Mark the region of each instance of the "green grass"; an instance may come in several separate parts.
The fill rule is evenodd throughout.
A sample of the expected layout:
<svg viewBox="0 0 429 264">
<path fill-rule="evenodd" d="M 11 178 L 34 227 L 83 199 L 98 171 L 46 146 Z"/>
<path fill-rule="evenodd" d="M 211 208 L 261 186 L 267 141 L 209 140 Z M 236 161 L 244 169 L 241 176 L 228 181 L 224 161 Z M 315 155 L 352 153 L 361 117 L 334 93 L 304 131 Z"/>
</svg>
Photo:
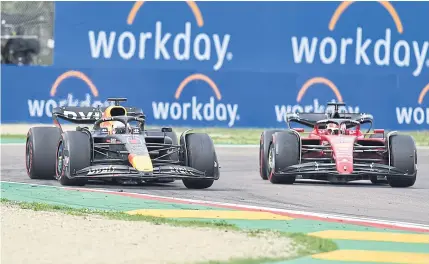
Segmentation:
<svg viewBox="0 0 429 264">
<path fill-rule="evenodd" d="M 23 209 L 38 211 L 45 211 L 56 212 L 70 215 L 81 216 L 98 215 L 110 219 L 128 221 L 142 221 L 151 223 L 157 225 L 168 225 L 182 227 L 192 227 L 213 228 L 228 231 L 232 231 L 241 232 L 250 236 L 259 236 L 266 235 L 268 231 L 274 236 L 283 237 L 287 237 L 292 240 L 294 248 L 297 249 L 296 253 L 288 258 L 281 257 L 277 258 L 234 259 L 226 261 L 219 261 L 199 262 L 202 264 L 256 264 L 268 262 L 282 261 L 307 256 L 314 254 L 336 250 L 338 247 L 332 240 L 315 237 L 300 233 L 289 233 L 265 230 L 247 230 L 238 228 L 236 225 L 230 224 L 223 220 L 210 221 L 206 220 L 199 221 L 195 220 L 177 220 L 173 219 L 138 215 L 130 215 L 123 212 L 115 211 L 107 211 L 75 208 L 66 206 L 49 204 L 45 203 L 12 201 L 1 197 L 0 201 L 2 205 L 6 205 L 17 206 Z"/>
<path fill-rule="evenodd" d="M 281 236 L 285 236 L 292 239 L 294 246 L 298 249 L 296 253 L 288 258 L 281 257 L 277 258 L 265 258 L 267 257 L 249 259 L 251 258 L 235 258 L 225 261 L 212 261 L 200 262 L 197 264 L 253 264 L 270 263 L 288 260 L 294 259 L 302 257 L 308 256 L 319 253 L 333 251 L 338 249 L 337 245 L 333 241 L 325 239 L 318 238 L 310 236 L 300 233 L 277 233 Z"/>
<path fill-rule="evenodd" d="M 36 211 L 43 211 L 60 212 L 66 214 L 79 216 L 98 215 L 111 219 L 129 221 L 143 221 L 152 223 L 156 225 L 166 224 L 168 225 L 186 227 L 199 227 L 218 228 L 226 230 L 233 230 L 237 231 L 239 230 L 237 226 L 230 224 L 223 220 L 209 221 L 197 221 L 193 220 L 191 221 L 170 219 L 166 218 L 138 215 L 130 215 L 123 212 L 115 211 L 94 210 L 82 208 L 76 208 L 59 205 L 55 205 L 44 203 L 30 202 L 23 202 L 11 201 L 7 199 L 1 198 L 1 204 L 16 205 L 23 209 L 28 209 Z"/>
<path fill-rule="evenodd" d="M 196 128 L 192 131 L 199 132 L 208 133 L 212 138 L 215 144 L 232 144 L 255 145 L 259 144 L 260 136 L 264 129 L 240 129 L 236 128 L 232 129 L 224 128 Z M 415 140 L 417 145 L 422 146 L 429 146 L 429 130 L 427 131 L 422 131 L 400 132 L 406 134 L 413 136 Z M 27 135 L 7 134 L 1 135 L 1 139 L 18 139 L 16 140 L 24 139 Z M 188 128 L 178 127 L 174 129 L 178 135 Z"/>
</svg>

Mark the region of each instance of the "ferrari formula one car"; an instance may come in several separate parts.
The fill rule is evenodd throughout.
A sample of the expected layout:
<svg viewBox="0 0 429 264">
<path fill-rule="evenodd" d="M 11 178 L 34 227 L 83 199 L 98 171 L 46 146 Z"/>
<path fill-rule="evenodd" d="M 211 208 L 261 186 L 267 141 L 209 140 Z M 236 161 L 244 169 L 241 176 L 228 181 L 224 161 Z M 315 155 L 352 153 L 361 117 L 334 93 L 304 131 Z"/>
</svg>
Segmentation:
<svg viewBox="0 0 429 264">
<path fill-rule="evenodd" d="M 382 129 L 375 129 L 370 133 L 374 119 L 370 114 L 356 113 L 339 113 L 339 108 L 346 105 L 342 103 L 328 103 L 328 107 L 335 108 L 331 113 L 296 113 L 288 114 L 286 118 L 288 129 L 284 130 L 270 130 L 262 132 L 260 140 L 260 176 L 265 180 L 269 179 L 270 183 L 278 183 L 293 184 L 297 178 L 321 180 L 338 183 L 360 180 L 370 180 L 376 184 L 385 181 L 392 187 L 408 187 L 415 184 L 417 173 L 417 152 L 414 140 L 411 136 L 399 134 L 395 131 L 387 133 Z M 306 133 L 303 128 L 291 128 L 291 122 L 312 128 Z M 370 124 L 370 128 L 364 134 L 361 130 L 362 124 Z"/>
<path fill-rule="evenodd" d="M 191 133 L 189 129 L 181 134 L 179 143 L 175 132 L 170 128 L 163 128 L 156 130 L 145 130 L 145 116 L 141 109 L 119 106 L 120 102 L 127 101 L 123 98 L 108 98 L 114 105 L 104 108 L 82 107 L 66 107 L 54 108 L 53 117 L 56 127 L 33 127 L 28 132 L 26 144 L 26 167 L 29 177 L 33 179 L 50 178 L 55 178 L 63 185 L 71 185 L 82 186 L 90 179 L 114 181 L 119 183 L 127 181 L 148 182 L 170 182 L 180 178 L 186 187 L 192 189 L 200 189 L 209 188 L 215 180 L 219 180 L 219 169 L 217 157 L 212 139 L 207 134 L 199 133 Z M 78 124 L 92 124 L 94 128 L 78 127 L 72 131 L 63 131 L 58 118 Z"/>
</svg>

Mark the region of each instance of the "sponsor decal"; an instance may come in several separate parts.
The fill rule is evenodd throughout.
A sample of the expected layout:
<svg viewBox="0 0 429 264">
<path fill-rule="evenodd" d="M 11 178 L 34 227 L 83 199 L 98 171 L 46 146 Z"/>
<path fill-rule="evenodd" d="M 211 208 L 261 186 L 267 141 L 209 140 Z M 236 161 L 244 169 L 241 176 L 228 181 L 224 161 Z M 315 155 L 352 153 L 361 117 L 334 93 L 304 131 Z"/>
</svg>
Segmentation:
<svg viewBox="0 0 429 264">
<path fill-rule="evenodd" d="M 98 60 L 103 59 L 107 60 L 118 56 L 124 60 L 137 59 L 143 60 L 148 59 L 158 61 L 179 61 L 185 63 L 189 61 L 207 62 L 212 63 L 213 70 L 217 71 L 221 69 L 227 61 L 232 61 L 233 55 L 229 50 L 229 46 L 231 38 L 230 34 L 205 33 L 203 29 L 204 23 L 204 19 L 201 11 L 197 3 L 193 1 L 186 1 L 195 18 L 197 25 L 195 25 L 189 21 L 185 22 L 181 31 L 177 32 L 173 32 L 169 29 L 178 23 L 162 21 L 156 21 L 154 25 L 143 25 L 139 24 L 137 15 L 143 15 L 142 7 L 148 1 L 136 1 L 129 12 L 126 22 L 130 27 L 130 30 L 121 32 L 109 30 L 89 30 L 88 33 L 91 57 Z M 153 1 L 150 5 L 157 5 Z"/>
<path fill-rule="evenodd" d="M 194 171 L 195 170 L 184 167 L 180 167 L 171 166 L 167 168 L 170 170 L 168 171 L 166 171 L 162 170 L 161 173 L 171 174 L 184 175 L 195 175 Z"/>
<path fill-rule="evenodd" d="M 343 65 L 352 64 L 360 66 L 390 67 L 409 68 L 411 74 L 415 77 L 421 76 L 429 67 L 429 41 L 409 41 L 401 39 L 401 35 L 405 35 L 406 31 L 399 15 L 394 6 L 389 1 L 378 1 L 392 19 L 397 29 L 385 28 L 383 37 L 378 39 L 373 39 L 368 36 L 369 29 L 365 29 L 361 27 L 357 27 L 352 34 L 339 36 L 335 33 L 335 29 L 339 27 L 340 18 L 345 17 L 347 9 L 354 4 L 354 1 L 343 1 L 335 10 L 327 24 L 328 28 L 332 35 L 323 37 L 301 36 L 292 36 L 291 39 L 293 58 L 296 64 L 316 64 L 321 63 L 326 65 L 337 64 Z M 381 27 L 383 19 L 379 19 Z M 420 30 L 427 30 L 424 26 Z"/>
<path fill-rule="evenodd" d="M 52 109 L 56 107 L 69 106 L 92 107 L 96 107 L 100 106 L 105 107 L 111 105 L 111 102 L 106 101 L 92 100 L 100 95 L 98 90 L 90 78 L 82 72 L 76 71 L 71 70 L 64 73 L 57 77 L 52 86 L 50 92 L 50 98 L 40 99 L 27 99 L 29 113 L 30 117 L 52 117 Z M 86 93 L 85 98 L 83 99 L 79 99 L 74 97 L 73 93 L 69 93 L 66 98 L 56 98 L 57 91 L 60 86 L 63 82 L 70 78 L 76 78 L 82 80 L 88 87 L 91 93 Z M 81 113 L 68 112 L 69 116 L 78 116 L 81 118 L 86 119 L 90 117 L 96 113 L 88 113 L 85 115 Z M 92 114 L 89 117 L 88 114 Z"/>
<path fill-rule="evenodd" d="M 141 132 L 140 128 L 132 128 L 132 134 L 140 134 Z"/>
<path fill-rule="evenodd" d="M 141 145 L 143 144 L 140 138 L 135 136 L 128 136 L 126 137 L 127 143 L 132 144 L 137 144 Z"/>
<path fill-rule="evenodd" d="M 309 88 L 316 84 L 323 84 L 327 87 L 331 89 L 335 96 L 336 100 L 335 99 L 332 101 L 343 102 L 343 98 L 337 86 L 333 82 L 328 79 L 324 77 L 315 77 L 306 81 L 300 89 L 297 95 L 296 101 L 297 103 L 293 105 L 275 105 L 274 108 L 277 122 L 285 122 L 287 113 L 296 113 L 294 112 L 304 113 L 302 112 L 308 113 L 312 112 L 317 113 L 325 113 L 329 109 L 325 109 L 325 104 L 320 104 L 318 99 L 316 98 L 313 99 L 313 104 L 303 105 L 301 102 L 304 96 Z M 344 112 L 353 113 L 359 113 L 359 106 L 347 106 L 345 107 L 341 107 L 340 111 Z"/>
<path fill-rule="evenodd" d="M 216 121 L 225 122 L 229 127 L 233 127 L 236 121 L 240 119 L 238 112 L 238 104 L 223 103 L 221 93 L 215 82 L 207 76 L 202 74 L 193 74 L 183 80 L 178 87 L 175 93 L 175 97 L 176 101 L 159 102 L 155 101 L 152 102 L 153 114 L 155 120 L 187 120 L 210 121 Z M 215 97 L 210 96 L 208 102 L 203 100 L 201 97 L 196 95 L 192 97 L 190 101 L 181 101 L 180 98 L 182 92 L 189 83 L 197 80 L 201 80 L 208 84 L 215 94 Z"/>
<path fill-rule="evenodd" d="M 101 117 L 101 113 L 98 111 L 90 111 L 86 112 L 86 113 L 81 111 L 77 112 L 66 110 L 63 112 L 66 117 L 70 119 L 75 119 L 88 120 L 92 119 L 93 120 L 100 119 Z"/>
<path fill-rule="evenodd" d="M 102 168 L 90 168 L 87 174 L 89 176 L 104 174 L 110 174 L 115 172 L 116 168 L 115 166 L 110 165 L 110 166 Z"/>
<path fill-rule="evenodd" d="M 429 91 L 429 82 L 421 91 L 418 98 L 417 103 L 418 101 L 418 106 L 412 107 L 413 106 L 401 107 L 396 107 L 396 113 L 398 124 L 416 124 L 420 126 L 424 126 L 428 127 L 429 123 L 429 109 L 428 104 L 424 105 L 424 99 L 426 95 Z"/>
</svg>

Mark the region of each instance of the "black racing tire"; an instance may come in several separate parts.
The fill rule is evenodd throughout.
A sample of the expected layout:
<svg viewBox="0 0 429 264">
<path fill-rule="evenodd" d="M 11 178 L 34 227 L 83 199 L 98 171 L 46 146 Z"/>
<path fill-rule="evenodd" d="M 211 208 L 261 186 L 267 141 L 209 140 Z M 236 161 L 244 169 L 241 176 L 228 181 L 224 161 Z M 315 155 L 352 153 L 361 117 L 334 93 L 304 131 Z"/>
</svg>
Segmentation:
<svg viewBox="0 0 429 264">
<path fill-rule="evenodd" d="M 269 150 L 270 144 L 272 140 L 272 135 L 277 132 L 281 132 L 284 130 L 268 130 L 261 133 L 260 141 L 259 162 L 259 167 L 260 177 L 264 180 L 268 180 L 268 179 L 270 172 L 268 162 Z"/>
<path fill-rule="evenodd" d="M 60 183 L 61 185 L 68 186 L 84 186 L 88 180 L 84 178 L 71 178 L 73 172 L 91 166 L 91 147 L 90 140 L 89 136 L 85 133 L 80 131 L 68 131 L 63 133 L 57 147 L 56 172 L 56 178 Z"/>
<path fill-rule="evenodd" d="M 401 177 L 387 177 L 387 181 L 391 187 L 396 187 L 403 188 L 413 186 L 415 183 L 417 175 L 417 150 L 414 139 L 408 135 L 392 135 L 390 138 L 390 153 L 391 165 L 399 169 L 407 172 L 413 176 Z"/>
<path fill-rule="evenodd" d="M 187 151 L 187 166 L 207 173 L 205 174 L 214 178 L 218 178 L 219 174 L 218 162 L 216 153 L 213 141 L 207 134 L 203 133 L 192 133 L 185 136 Z M 189 189 L 205 189 L 210 187 L 214 184 L 214 179 L 183 179 L 182 181 L 185 186 Z"/>
<path fill-rule="evenodd" d="M 272 141 L 270 145 L 269 160 L 270 173 L 269 178 L 270 182 L 274 184 L 293 184 L 296 179 L 296 175 L 285 175 L 277 174 L 277 172 L 286 168 L 290 166 L 299 164 L 300 154 L 301 149 L 300 144 L 300 140 L 299 136 L 294 132 L 289 130 L 289 131 L 278 132 L 273 135 Z"/>
<path fill-rule="evenodd" d="M 29 129 L 27 134 L 25 158 L 27 175 L 32 179 L 55 179 L 56 150 L 57 145 L 61 135 L 61 130 L 56 127 L 34 127 Z"/>
</svg>

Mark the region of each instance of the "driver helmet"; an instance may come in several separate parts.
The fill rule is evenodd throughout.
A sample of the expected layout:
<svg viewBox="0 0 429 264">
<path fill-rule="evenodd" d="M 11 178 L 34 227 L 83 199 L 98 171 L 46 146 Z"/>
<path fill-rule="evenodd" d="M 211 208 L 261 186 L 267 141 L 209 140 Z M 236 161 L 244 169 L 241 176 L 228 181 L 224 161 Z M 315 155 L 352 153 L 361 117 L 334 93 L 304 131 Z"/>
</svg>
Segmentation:
<svg viewBox="0 0 429 264">
<path fill-rule="evenodd" d="M 339 133 L 339 126 L 336 124 L 331 123 L 327 125 L 327 130 L 328 134 L 333 135 L 338 135 Z"/>
</svg>

